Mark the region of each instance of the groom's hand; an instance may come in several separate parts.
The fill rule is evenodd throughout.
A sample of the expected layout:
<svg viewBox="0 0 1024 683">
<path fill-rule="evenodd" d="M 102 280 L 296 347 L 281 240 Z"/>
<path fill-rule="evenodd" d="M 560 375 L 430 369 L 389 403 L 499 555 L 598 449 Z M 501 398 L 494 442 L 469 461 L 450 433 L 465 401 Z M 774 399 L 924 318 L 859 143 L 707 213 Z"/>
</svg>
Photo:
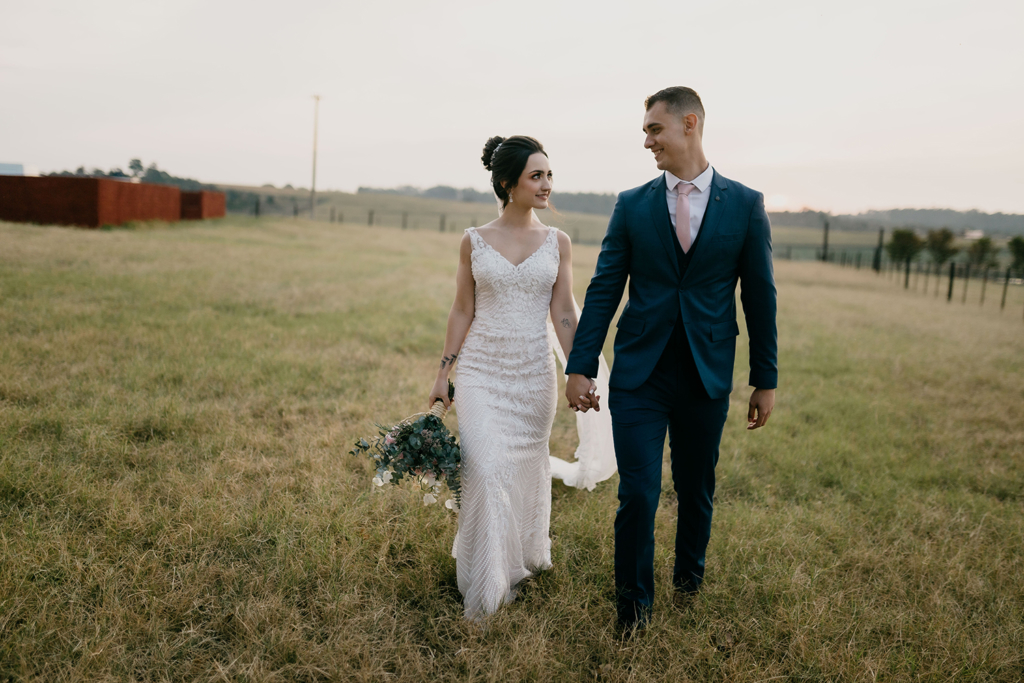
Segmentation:
<svg viewBox="0 0 1024 683">
<path fill-rule="evenodd" d="M 750 399 L 748 413 L 748 423 L 747 430 L 753 430 L 765 426 L 773 409 L 775 401 L 775 389 L 755 389 L 752 394 Z"/>
<path fill-rule="evenodd" d="M 566 385 L 566 396 L 569 406 L 572 410 L 585 412 L 592 407 L 596 412 L 600 410 L 599 401 L 600 397 L 596 393 L 596 382 L 580 374 L 568 374 Z"/>
</svg>

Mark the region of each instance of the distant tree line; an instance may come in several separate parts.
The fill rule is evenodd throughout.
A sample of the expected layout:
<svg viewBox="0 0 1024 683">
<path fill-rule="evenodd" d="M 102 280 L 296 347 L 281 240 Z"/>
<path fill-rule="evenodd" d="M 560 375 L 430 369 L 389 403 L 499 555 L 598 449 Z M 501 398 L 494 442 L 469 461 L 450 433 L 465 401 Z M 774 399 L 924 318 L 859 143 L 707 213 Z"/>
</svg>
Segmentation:
<svg viewBox="0 0 1024 683">
<path fill-rule="evenodd" d="M 470 188 L 456 188 L 442 185 L 424 189 L 411 186 L 403 186 L 395 188 L 358 187 L 358 194 L 387 194 L 489 204 L 494 204 L 496 199 L 492 192 L 483 192 Z M 610 216 L 616 200 L 616 194 L 580 193 L 567 193 L 559 192 L 554 197 L 552 202 L 557 210 Z"/>
<path fill-rule="evenodd" d="M 922 252 L 927 252 L 932 262 L 941 267 L 960 252 L 960 248 L 954 245 L 955 235 L 948 227 L 929 231 L 923 239 L 912 229 L 895 229 L 885 248 L 891 260 L 901 263 L 916 260 Z M 990 237 L 982 237 L 973 241 L 966 250 L 967 261 L 974 268 L 994 268 L 1000 266 L 997 257 L 998 250 Z M 1024 236 L 1017 235 L 1009 240 L 1007 246 L 1012 260 L 1010 267 L 1015 271 L 1024 272 Z"/>
<path fill-rule="evenodd" d="M 139 158 L 130 159 L 127 173 L 117 166 L 106 172 L 98 168 L 87 171 L 82 165 L 74 171 L 61 171 L 43 175 L 63 177 L 87 177 L 121 179 L 137 178 L 142 182 L 175 186 L 185 191 L 225 191 L 227 211 L 233 213 L 250 213 L 258 197 L 255 193 L 230 189 L 225 190 L 215 185 L 204 183 L 194 179 L 175 176 L 158 168 L 154 161 L 145 167 Z"/>
<path fill-rule="evenodd" d="M 870 211 L 856 215 L 844 214 L 834 215 L 819 211 L 807 210 L 796 212 L 768 212 L 772 223 L 778 225 L 820 228 L 827 219 L 831 228 L 843 230 L 872 230 L 911 227 L 924 230 L 948 228 L 958 232 L 977 228 L 987 234 L 1024 235 L 1024 215 L 941 209 L 897 209 L 886 211 Z M 454 201 L 477 202 L 490 204 L 496 201 L 491 192 L 483 192 L 470 188 L 458 188 L 441 185 L 426 189 L 410 186 L 387 188 L 359 187 L 357 192 L 433 198 Z M 613 193 L 557 193 L 553 196 L 553 204 L 560 210 L 608 216 L 612 213 L 617 196 Z"/>
</svg>

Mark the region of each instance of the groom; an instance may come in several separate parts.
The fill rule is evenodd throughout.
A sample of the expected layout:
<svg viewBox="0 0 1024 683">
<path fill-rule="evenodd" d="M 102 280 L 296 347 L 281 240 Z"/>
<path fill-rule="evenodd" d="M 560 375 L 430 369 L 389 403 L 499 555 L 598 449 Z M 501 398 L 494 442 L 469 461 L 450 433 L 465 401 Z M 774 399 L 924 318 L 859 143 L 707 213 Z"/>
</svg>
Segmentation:
<svg viewBox="0 0 1024 683">
<path fill-rule="evenodd" d="M 598 357 L 628 279 L 630 297 L 617 323 L 609 399 L 620 482 L 615 527 L 615 576 L 619 624 L 627 628 L 646 626 L 654 596 L 654 523 L 660 495 L 664 440 L 668 430 L 673 481 L 679 502 L 673 580 L 677 599 L 696 593 L 704 577 L 705 555 L 710 536 L 716 464 L 732 386 L 736 338 L 739 334 L 735 301 L 736 282 L 741 282 L 741 299 L 749 337 L 750 385 L 755 387 L 749 402 L 748 430 L 765 426 L 774 404 L 777 373 L 776 292 L 773 275 L 770 227 L 761 194 L 720 175 L 707 162 L 701 143 L 705 114 L 699 95 L 688 87 L 669 87 L 647 98 L 643 131 L 661 174 L 645 185 L 620 193 L 605 236 L 566 367 L 568 403 L 581 411 L 592 406 L 587 396 L 598 368 Z"/>
</svg>

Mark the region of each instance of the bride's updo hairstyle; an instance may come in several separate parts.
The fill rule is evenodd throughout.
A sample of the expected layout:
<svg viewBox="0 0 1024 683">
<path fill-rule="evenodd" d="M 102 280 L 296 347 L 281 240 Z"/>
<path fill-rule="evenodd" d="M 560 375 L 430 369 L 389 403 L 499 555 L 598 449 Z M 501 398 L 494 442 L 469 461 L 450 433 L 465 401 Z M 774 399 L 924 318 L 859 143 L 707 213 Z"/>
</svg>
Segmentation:
<svg viewBox="0 0 1024 683">
<path fill-rule="evenodd" d="M 487 140 L 483 150 L 482 162 L 485 168 L 491 172 L 491 181 L 493 190 L 501 202 L 503 210 L 509 203 L 509 190 L 516 186 L 530 156 L 536 153 L 546 154 L 541 143 L 532 137 L 516 135 L 506 138 L 495 136 Z"/>
</svg>

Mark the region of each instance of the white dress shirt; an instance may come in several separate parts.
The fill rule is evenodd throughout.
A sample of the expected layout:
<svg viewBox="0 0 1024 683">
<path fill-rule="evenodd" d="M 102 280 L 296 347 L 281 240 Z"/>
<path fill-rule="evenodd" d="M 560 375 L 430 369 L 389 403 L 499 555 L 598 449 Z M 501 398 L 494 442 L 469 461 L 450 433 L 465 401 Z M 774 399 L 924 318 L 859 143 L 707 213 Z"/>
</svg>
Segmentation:
<svg viewBox="0 0 1024 683">
<path fill-rule="evenodd" d="M 689 193 L 690 214 L 689 218 L 690 232 L 690 245 L 695 243 L 708 204 L 710 192 L 708 191 L 713 178 L 713 170 L 710 164 L 704 171 L 690 182 L 697 188 Z M 665 171 L 666 187 L 667 185 L 666 196 L 671 223 L 675 231 L 677 221 L 676 208 L 678 193 L 677 187 L 679 183 L 688 183 L 675 176 L 670 171 Z"/>
</svg>

